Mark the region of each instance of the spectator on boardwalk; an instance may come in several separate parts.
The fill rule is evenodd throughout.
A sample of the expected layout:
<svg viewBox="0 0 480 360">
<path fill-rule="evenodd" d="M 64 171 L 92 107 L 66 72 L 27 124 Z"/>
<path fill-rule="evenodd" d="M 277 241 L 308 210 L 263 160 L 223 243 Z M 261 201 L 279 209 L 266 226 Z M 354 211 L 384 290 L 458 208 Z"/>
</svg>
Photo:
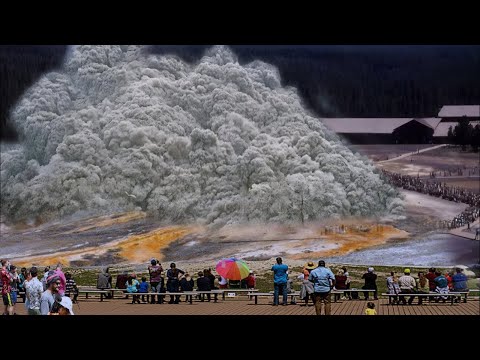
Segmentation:
<svg viewBox="0 0 480 360">
<path fill-rule="evenodd" d="M 28 276 L 28 273 L 26 268 L 24 267 L 22 267 L 19 276 L 19 281 L 17 286 L 19 292 L 23 292 L 24 293 L 22 296 L 24 300 L 24 304 L 26 302 L 25 285 L 24 283 Z"/>
<path fill-rule="evenodd" d="M 204 273 L 201 271 L 198 272 L 197 285 L 197 290 L 200 291 L 211 291 L 211 284 L 209 279 L 205 277 L 204 278 Z M 211 302 L 211 295 L 207 293 L 207 300 Z M 201 301 L 204 301 L 204 296 L 205 295 L 201 294 Z"/>
<path fill-rule="evenodd" d="M 205 276 L 208 280 L 209 278 L 211 290 L 217 290 L 219 289 L 215 287 L 215 276 L 211 273 L 211 269 L 210 268 L 208 269 L 204 269 L 204 278 Z"/>
<path fill-rule="evenodd" d="M 444 274 L 446 275 L 444 275 L 447 280 L 447 284 L 449 291 L 453 291 L 453 280 L 452 282 L 453 272 L 451 271 L 449 271 Z"/>
<path fill-rule="evenodd" d="M 11 283 L 13 279 L 7 267 L 11 264 L 5 259 L 1 261 L 2 268 L 0 272 L 0 276 L 2 283 L 2 296 L 4 307 L 3 315 L 13 315 L 13 307 L 11 295 Z"/>
<path fill-rule="evenodd" d="M 17 301 L 18 289 L 19 278 L 16 267 L 15 265 L 11 264 L 10 267 L 10 275 L 12 276 L 12 280 L 10 284 L 11 288 L 11 293 L 10 291 L 11 298 L 12 308 L 13 306 L 12 313 L 13 315 L 17 315 L 15 309 Z"/>
<path fill-rule="evenodd" d="M 150 279 L 151 292 L 164 292 L 164 280 L 162 276 L 163 268 L 159 262 L 155 259 L 151 259 L 150 264 L 148 268 Z M 163 295 L 157 295 L 157 301 L 156 299 L 157 304 L 163 303 Z M 155 295 L 152 295 L 150 299 L 150 303 L 155 303 Z"/>
<path fill-rule="evenodd" d="M 309 281 L 313 282 L 314 286 L 315 309 L 317 315 L 321 315 L 322 304 L 325 304 L 325 315 L 331 315 L 331 290 L 335 285 L 335 277 L 330 268 L 325 267 L 325 261 L 321 260 L 318 263 L 318 267 L 310 272 Z"/>
<path fill-rule="evenodd" d="M 133 274 L 128 277 L 127 282 L 127 292 L 131 294 L 137 294 L 140 285 L 137 279 L 136 278 L 136 274 Z M 132 302 L 131 301 L 132 304 L 136 303 L 140 304 L 140 300 L 138 295 L 133 295 Z"/>
<path fill-rule="evenodd" d="M 116 283 L 115 288 L 118 289 L 126 289 L 126 285 L 128 278 L 128 273 L 127 271 L 123 271 L 122 273 L 117 275 L 116 279 Z"/>
<path fill-rule="evenodd" d="M 435 292 L 436 286 L 434 279 L 436 278 L 435 271 L 436 273 L 436 269 L 434 268 L 429 268 L 429 272 L 426 274 L 426 278 L 428 279 L 429 292 Z M 431 300 L 432 299 L 429 299 L 429 303 Z"/>
<path fill-rule="evenodd" d="M 61 301 L 59 303 L 58 315 L 74 315 L 72 302 L 70 298 L 66 296 L 62 296 Z"/>
<path fill-rule="evenodd" d="M 335 289 L 338 290 L 346 290 L 347 288 L 346 282 L 348 278 L 344 274 L 344 273 L 343 269 L 340 269 L 335 276 Z M 336 294 L 334 295 L 337 300 L 340 298 L 340 294 Z M 343 296 L 342 298 L 344 299 L 347 297 Z"/>
<path fill-rule="evenodd" d="M 228 287 L 228 280 L 224 278 L 220 275 L 218 275 L 219 281 L 219 288 L 222 289 L 227 289 Z"/>
<path fill-rule="evenodd" d="M 304 304 L 301 306 L 308 306 L 309 299 L 312 301 L 312 307 L 315 303 L 314 294 L 314 284 L 308 280 L 310 273 L 316 267 L 312 262 L 308 262 L 302 271 L 301 278 L 302 283 L 300 290 L 299 297 L 304 300 Z"/>
<path fill-rule="evenodd" d="M 50 266 L 48 266 L 44 269 L 44 273 L 41 281 L 43 286 L 43 291 L 46 291 L 47 287 L 47 282 L 48 274 L 50 270 Z"/>
<path fill-rule="evenodd" d="M 436 277 L 434 281 L 436 285 L 435 292 L 439 293 L 440 294 L 445 294 L 449 293 L 448 285 L 448 281 L 445 276 L 441 274 L 441 273 L 438 269 L 435 273 Z M 442 299 L 444 303 L 448 297 L 437 297 L 434 302 L 439 302 L 440 299 Z"/>
<path fill-rule="evenodd" d="M 456 274 L 452 276 L 453 287 L 453 291 L 456 292 L 464 292 L 469 291 L 469 289 L 467 283 L 468 279 L 466 275 L 463 273 L 463 269 L 459 267 L 455 268 Z M 458 298 L 457 301 L 459 300 Z"/>
<path fill-rule="evenodd" d="M 25 281 L 26 304 L 28 311 L 28 315 L 41 315 L 40 308 L 40 303 L 41 297 L 43 293 L 43 287 L 42 283 L 38 280 L 37 275 L 38 275 L 38 271 L 36 267 L 31 267 L 30 272 Z"/>
<path fill-rule="evenodd" d="M 56 294 L 55 297 L 55 302 L 51 310 L 48 314 L 49 315 L 74 315 L 73 309 L 73 305 L 71 300 L 70 297 L 66 296 L 61 296 L 60 294 Z"/>
<path fill-rule="evenodd" d="M 399 285 L 397 275 L 396 277 L 395 272 L 391 272 L 389 277 L 387 277 L 387 285 L 388 293 L 391 294 L 399 294 L 401 290 Z M 397 296 L 394 296 L 392 302 L 394 304 L 396 304 L 398 300 Z"/>
<path fill-rule="evenodd" d="M 248 289 L 254 289 L 256 285 L 256 278 L 252 270 L 250 270 L 248 277 L 246 279 L 246 284 Z"/>
<path fill-rule="evenodd" d="M 273 306 L 279 306 L 279 294 L 282 290 L 283 298 L 283 305 L 286 306 L 288 305 L 287 298 L 287 288 L 286 290 L 287 282 L 287 276 L 288 266 L 282 263 L 282 258 L 277 256 L 276 260 L 277 264 L 273 265 L 271 269 L 274 274 L 274 297 Z"/>
<path fill-rule="evenodd" d="M 139 284 L 139 293 L 143 293 L 144 294 L 149 292 L 149 284 L 145 276 L 143 276 L 141 280 L 143 281 Z M 148 302 L 148 296 L 147 294 L 147 299 L 145 299 L 145 295 L 142 295 L 142 302 Z"/>
<path fill-rule="evenodd" d="M 109 267 L 107 267 L 102 270 L 102 272 L 98 275 L 97 280 L 97 288 L 101 290 L 110 289 L 112 288 L 112 277 L 110 273 L 109 272 Z M 110 292 L 105 295 L 106 298 L 111 298 L 112 294 Z"/>
<path fill-rule="evenodd" d="M 374 299 L 378 301 L 377 292 L 377 286 L 376 282 L 377 276 L 374 272 L 374 268 L 370 266 L 367 270 L 367 273 L 362 274 L 362 279 L 366 280 L 362 289 L 375 290 L 374 293 Z M 368 292 L 364 292 L 365 301 L 369 299 L 369 294 Z"/>
<path fill-rule="evenodd" d="M 341 268 L 344 272 L 344 276 L 345 275 L 347 279 L 346 282 L 346 290 L 349 290 L 350 288 L 351 280 L 348 272 L 346 267 L 345 266 Z M 347 291 L 345 293 L 344 291 L 344 296 L 349 299 L 351 299 L 351 293 Z"/>
<path fill-rule="evenodd" d="M 372 302 L 368 302 L 367 304 L 367 308 L 365 310 L 365 315 L 377 315 L 377 313 L 375 309 L 375 304 Z"/>
<path fill-rule="evenodd" d="M 67 272 L 65 275 L 66 281 L 66 285 L 65 296 L 71 297 L 69 296 L 73 295 L 73 303 L 77 303 L 78 291 L 78 289 L 77 285 L 75 281 L 72 277 L 71 273 Z"/>
<path fill-rule="evenodd" d="M 430 290 L 429 289 L 429 282 L 424 273 L 425 272 L 418 272 L 418 279 L 416 279 L 416 292 L 420 294 L 428 294 Z M 423 297 L 419 296 L 419 299 L 418 304 L 421 305 L 423 301 Z"/>
<path fill-rule="evenodd" d="M 170 265 L 170 269 L 167 272 L 167 291 L 170 292 L 179 292 L 180 285 L 179 284 L 179 274 L 184 274 L 186 273 L 182 270 L 176 268 L 176 264 L 172 262 Z M 180 295 L 175 295 L 175 301 L 173 295 L 170 295 L 170 299 L 169 304 L 174 304 L 172 303 L 178 304 L 180 301 Z"/>
<path fill-rule="evenodd" d="M 405 270 L 404 268 L 404 275 L 399 278 L 399 284 L 401 292 L 399 293 L 404 294 L 414 294 L 415 292 L 416 282 L 414 278 L 410 275 L 410 269 L 406 268 Z M 399 299 L 403 304 L 404 305 L 406 305 L 406 300 L 404 296 L 400 296 Z M 409 305 L 411 305 L 415 297 L 416 296 L 410 296 L 408 302 Z"/>
<path fill-rule="evenodd" d="M 55 301 L 54 295 L 58 293 L 58 288 L 61 284 L 60 277 L 54 273 L 56 272 L 52 270 L 48 272 L 46 282 L 47 286 L 47 290 L 44 291 L 41 297 L 40 302 L 40 309 L 41 315 L 46 315 L 50 312 Z"/>
<path fill-rule="evenodd" d="M 55 270 L 54 270 L 57 276 L 59 276 L 60 280 L 60 285 L 58 288 L 58 293 L 62 296 L 64 295 L 66 288 L 66 278 L 64 273 L 62 270 L 62 266 L 59 262 L 59 265 L 58 263 Z"/>
<path fill-rule="evenodd" d="M 180 287 L 182 292 L 189 292 L 193 291 L 194 287 L 194 281 L 190 275 L 189 273 L 186 273 L 184 277 L 181 278 L 180 283 Z M 188 302 L 192 296 L 193 295 L 186 295 L 186 301 Z"/>
</svg>

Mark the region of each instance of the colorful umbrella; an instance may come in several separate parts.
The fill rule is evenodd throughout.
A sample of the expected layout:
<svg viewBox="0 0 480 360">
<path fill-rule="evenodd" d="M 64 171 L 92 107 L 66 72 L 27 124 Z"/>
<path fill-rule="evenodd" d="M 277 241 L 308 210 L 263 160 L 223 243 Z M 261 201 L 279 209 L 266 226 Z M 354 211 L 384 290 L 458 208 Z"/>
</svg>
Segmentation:
<svg viewBox="0 0 480 360">
<path fill-rule="evenodd" d="M 234 280 L 240 280 L 248 277 L 250 270 L 245 262 L 242 260 L 234 258 L 227 258 L 229 259 L 224 259 L 218 262 L 216 266 L 216 270 L 218 274 L 227 279 Z"/>
</svg>

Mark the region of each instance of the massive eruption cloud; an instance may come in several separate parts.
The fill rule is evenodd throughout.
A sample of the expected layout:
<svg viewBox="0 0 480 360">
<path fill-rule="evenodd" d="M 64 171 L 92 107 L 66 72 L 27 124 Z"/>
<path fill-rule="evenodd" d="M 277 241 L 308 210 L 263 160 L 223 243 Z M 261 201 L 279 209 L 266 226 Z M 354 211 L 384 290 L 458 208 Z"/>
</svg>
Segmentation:
<svg viewBox="0 0 480 360">
<path fill-rule="evenodd" d="M 1 153 L 1 213 L 11 221 L 35 217 L 50 219 L 80 212 L 99 213 L 108 211 L 142 209 L 157 215 L 166 222 L 196 222 L 218 225 L 255 221 L 307 221 L 332 217 L 398 214 L 404 209 L 397 191 L 383 181 L 373 164 L 353 153 L 328 129 L 304 107 L 294 87 L 282 87 L 277 69 L 257 60 L 242 67 L 229 47 L 218 46 L 209 49 L 197 64 L 187 64 L 175 56 L 153 55 L 138 46 L 78 46 L 72 50 L 62 69 L 45 75 L 24 96 L 10 115 L 24 141 L 20 147 Z"/>
</svg>

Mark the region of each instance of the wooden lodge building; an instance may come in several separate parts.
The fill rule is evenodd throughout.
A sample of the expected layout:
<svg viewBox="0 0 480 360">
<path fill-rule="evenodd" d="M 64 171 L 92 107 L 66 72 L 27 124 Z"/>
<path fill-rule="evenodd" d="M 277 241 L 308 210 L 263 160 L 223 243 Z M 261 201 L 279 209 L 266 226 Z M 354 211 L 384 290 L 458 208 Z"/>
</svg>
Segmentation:
<svg viewBox="0 0 480 360">
<path fill-rule="evenodd" d="M 323 118 L 322 121 L 327 127 L 346 139 L 353 144 L 412 144 L 435 143 L 447 143 L 447 138 L 448 130 L 450 126 L 454 128 L 460 120 L 467 119 L 473 127 L 480 123 L 480 105 L 448 105 L 442 107 L 437 117 L 429 118 Z"/>
</svg>

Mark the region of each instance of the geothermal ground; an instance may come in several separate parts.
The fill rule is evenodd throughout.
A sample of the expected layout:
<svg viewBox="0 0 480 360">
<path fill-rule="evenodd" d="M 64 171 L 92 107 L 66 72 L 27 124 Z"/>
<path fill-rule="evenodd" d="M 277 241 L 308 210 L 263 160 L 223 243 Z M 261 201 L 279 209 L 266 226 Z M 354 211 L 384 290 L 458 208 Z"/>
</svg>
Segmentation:
<svg viewBox="0 0 480 360">
<path fill-rule="evenodd" d="M 398 263 L 398 253 L 385 250 L 400 245 L 407 257 L 404 261 L 426 266 L 430 265 L 428 255 L 415 260 L 415 255 L 405 249 L 411 246 L 435 254 L 434 261 L 449 265 L 457 262 L 456 251 L 451 249 L 451 242 L 465 244 L 463 239 L 450 235 L 440 235 L 430 231 L 435 220 L 452 218 L 464 209 L 466 205 L 451 202 L 408 191 L 403 191 L 407 205 L 405 219 L 394 221 L 375 221 L 367 219 L 352 219 L 334 222 L 311 223 L 304 226 L 256 225 L 225 227 L 215 232 L 199 226 L 159 226 L 157 221 L 141 212 L 135 212 L 68 221 L 63 223 L 50 223 L 37 226 L 7 227 L 3 225 L 0 258 L 9 258 L 18 266 L 35 264 L 44 265 L 60 262 L 73 266 L 89 266 L 119 264 L 143 264 L 153 257 L 159 258 L 162 262 L 179 261 L 212 263 L 223 257 L 235 256 L 252 261 L 266 260 L 279 256 L 292 260 L 306 260 L 323 258 L 352 263 L 369 262 L 388 265 Z M 458 254 L 466 263 L 473 260 L 464 257 L 465 250 L 459 250 Z M 442 246 L 450 249 L 443 252 Z M 372 256 L 378 253 L 378 259 Z"/>
</svg>

